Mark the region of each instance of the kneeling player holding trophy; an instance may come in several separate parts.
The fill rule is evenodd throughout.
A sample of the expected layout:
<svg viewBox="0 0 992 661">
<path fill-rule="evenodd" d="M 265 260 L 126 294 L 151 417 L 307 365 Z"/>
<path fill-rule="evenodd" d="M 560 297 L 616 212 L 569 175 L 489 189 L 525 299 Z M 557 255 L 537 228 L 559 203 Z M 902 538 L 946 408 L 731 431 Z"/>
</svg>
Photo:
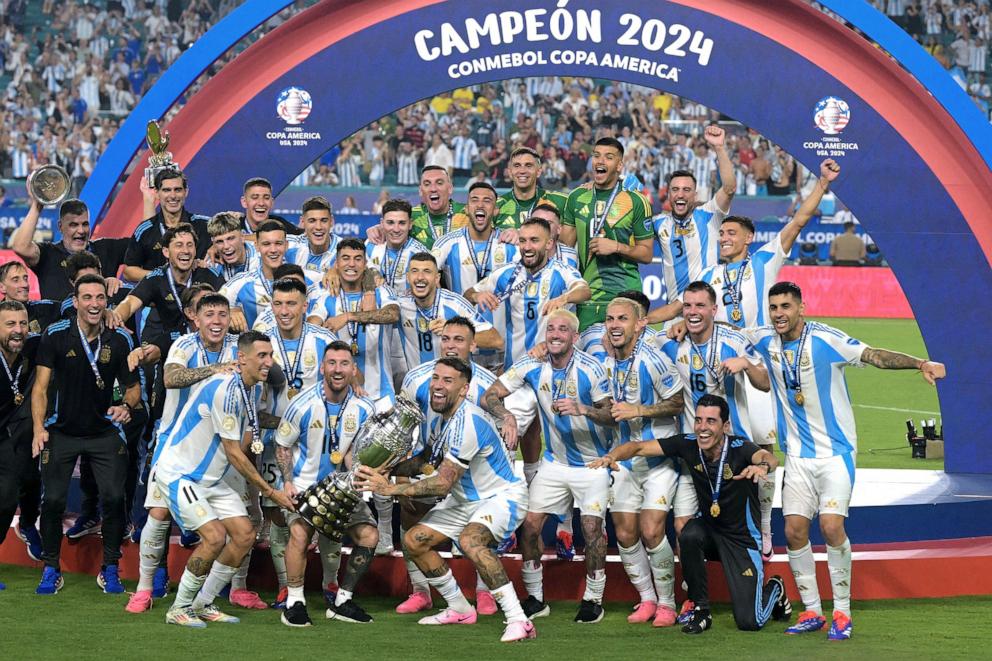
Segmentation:
<svg viewBox="0 0 992 661">
<path fill-rule="evenodd" d="M 536 631 L 526 615 L 494 549 L 496 545 L 510 535 L 523 519 L 529 504 L 526 484 L 513 473 L 510 455 L 492 419 L 481 409 L 466 399 L 472 372 L 471 367 L 459 358 L 438 358 L 431 381 L 430 408 L 441 415 L 432 422 L 431 437 L 437 439 L 421 453 L 397 465 L 392 474 L 398 476 L 431 475 L 414 483 L 391 484 L 382 472 L 363 466 L 357 470 L 355 486 L 374 493 L 389 496 L 448 496 L 404 535 L 404 552 L 426 576 L 429 582 L 447 602 L 448 608 L 440 613 L 420 620 L 420 625 L 473 624 L 478 616 L 461 591 L 447 565 L 434 548 L 450 539 L 457 541 L 466 557 L 471 560 L 508 619 L 501 641 L 509 642 L 536 637 Z"/>
</svg>

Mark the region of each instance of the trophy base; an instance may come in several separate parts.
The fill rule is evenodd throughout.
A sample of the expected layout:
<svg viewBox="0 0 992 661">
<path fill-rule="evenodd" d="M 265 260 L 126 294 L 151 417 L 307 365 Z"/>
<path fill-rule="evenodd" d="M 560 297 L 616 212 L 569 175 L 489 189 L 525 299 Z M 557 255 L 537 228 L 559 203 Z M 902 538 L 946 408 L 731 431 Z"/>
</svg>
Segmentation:
<svg viewBox="0 0 992 661">
<path fill-rule="evenodd" d="M 335 474 L 326 477 L 303 492 L 297 499 L 297 513 L 318 532 L 332 541 L 338 542 L 343 538 L 352 515 L 361 499 L 360 495 L 351 487 L 345 475 Z"/>
</svg>

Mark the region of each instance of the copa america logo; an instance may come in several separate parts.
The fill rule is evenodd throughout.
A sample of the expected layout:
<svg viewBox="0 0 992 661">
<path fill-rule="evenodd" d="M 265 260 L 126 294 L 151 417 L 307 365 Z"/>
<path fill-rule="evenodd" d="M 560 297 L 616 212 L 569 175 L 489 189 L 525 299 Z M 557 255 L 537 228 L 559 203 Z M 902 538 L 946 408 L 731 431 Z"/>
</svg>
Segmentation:
<svg viewBox="0 0 992 661">
<path fill-rule="evenodd" d="M 299 125 L 308 117 L 312 109 L 312 99 L 310 93 L 304 89 L 293 86 L 281 91 L 277 99 L 277 115 L 289 125 Z"/>
<path fill-rule="evenodd" d="M 818 101 L 814 108 L 814 122 L 817 128 L 827 135 L 837 135 L 844 129 L 850 120 L 850 110 L 848 104 L 843 100 L 834 96 L 827 96 Z"/>
</svg>

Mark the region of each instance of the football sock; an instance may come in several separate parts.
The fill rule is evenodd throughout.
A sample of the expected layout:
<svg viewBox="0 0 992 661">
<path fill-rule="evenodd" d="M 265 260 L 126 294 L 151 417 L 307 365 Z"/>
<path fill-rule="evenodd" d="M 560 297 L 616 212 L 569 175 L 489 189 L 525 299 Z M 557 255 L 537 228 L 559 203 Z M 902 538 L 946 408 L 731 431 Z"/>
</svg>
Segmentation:
<svg viewBox="0 0 992 661">
<path fill-rule="evenodd" d="M 527 618 L 521 606 L 512 582 L 509 582 L 498 588 L 491 590 L 492 595 L 505 614 L 507 623 L 525 621 Z"/>
<path fill-rule="evenodd" d="M 406 564 L 412 586 L 412 592 L 418 592 L 429 593 L 430 589 L 430 585 L 427 578 L 412 560 L 406 560 Z"/>
<path fill-rule="evenodd" d="M 832 588 L 834 610 L 842 612 L 850 617 L 851 572 L 852 568 L 851 547 L 849 539 L 845 539 L 842 545 L 836 547 L 827 545 L 827 559 Z"/>
<path fill-rule="evenodd" d="M 252 551 L 249 550 L 231 580 L 231 591 L 243 590 L 247 590 L 247 575 L 248 575 Z"/>
<path fill-rule="evenodd" d="M 321 561 L 323 577 L 323 581 L 322 585 L 326 588 L 328 584 L 338 584 L 338 577 L 341 561 L 341 543 L 333 541 L 320 534 L 318 537 L 318 548 Z"/>
<path fill-rule="evenodd" d="M 287 526 L 281 526 L 271 522 L 270 527 L 270 552 L 278 583 L 280 589 L 287 585 L 287 573 L 285 559 L 285 551 L 289 537 L 289 530 Z"/>
<path fill-rule="evenodd" d="M 595 570 L 593 577 L 586 575 L 586 583 L 583 600 L 601 604 L 606 582 L 606 575 L 605 570 Z"/>
<path fill-rule="evenodd" d="M 760 510 L 760 528 L 762 533 L 771 533 L 771 521 L 772 509 L 775 491 L 775 482 L 773 478 L 766 480 L 759 480 L 758 485 L 758 490 Z"/>
<path fill-rule="evenodd" d="M 667 537 L 663 537 L 661 542 L 655 547 L 647 550 L 655 589 L 658 597 L 658 603 L 675 608 L 674 579 L 674 553 Z"/>
<path fill-rule="evenodd" d="M 526 590 L 529 596 L 532 596 L 539 601 L 543 601 L 543 567 L 540 561 L 525 561 L 522 566 L 522 579 Z"/>
<path fill-rule="evenodd" d="M 377 526 L 380 540 L 389 540 L 392 544 L 393 534 L 392 535 L 393 528 L 392 524 L 393 518 L 393 501 L 392 497 L 386 496 L 381 496 L 377 494 L 373 496 L 373 498 L 378 521 Z"/>
<path fill-rule="evenodd" d="M 335 606 L 340 606 L 353 598 L 353 592 L 343 589 L 339 589 L 335 597 Z"/>
<path fill-rule="evenodd" d="M 450 568 L 445 574 L 439 577 L 429 577 L 428 582 L 446 601 L 449 608 L 459 613 L 466 613 L 470 612 L 474 609 L 465 598 L 453 576 Z"/>
<path fill-rule="evenodd" d="M 217 561 L 215 561 L 199 593 L 193 601 L 193 606 L 198 609 L 213 603 L 216 597 L 223 588 L 230 583 L 238 568 L 224 565 Z"/>
<path fill-rule="evenodd" d="M 287 609 L 298 603 L 306 604 L 303 586 L 294 587 L 289 585 L 287 588 L 287 598 L 286 605 Z"/>
<path fill-rule="evenodd" d="M 135 591 L 152 590 L 154 575 L 159 566 L 160 560 L 167 543 L 167 539 L 172 523 L 170 519 L 161 521 L 153 517 L 149 516 L 142 530 L 140 540 L 139 573 L 139 582 Z"/>
<path fill-rule="evenodd" d="M 788 549 L 789 563 L 799 592 L 804 605 L 804 609 L 822 615 L 822 607 L 816 579 L 815 562 L 811 546 L 809 542 L 799 550 Z"/>
<path fill-rule="evenodd" d="M 573 535 L 573 513 L 571 509 L 569 509 L 568 513 L 559 517 L 559 524 L 556 531 L 562 531 Z"/>
<path fill-rule="evenodd" d="M 206 579 L 206 576 L 197 576 L 191 573 L 188 568 L 184 570 L 178 586 L 173 607 L 187 607 L 191 605 L 198 594 Z"/>
<path fill-rule="evenodd" d="M 490 591 L 490 588 L 486 585 L 481 576 L 477 571 L 477 578 L 476 593 L 483 591 Z"/>
<path fill-rule="evenodd" d="M 652 573 L 647 554 L 639 539 L 633 547 L 618 546 L 624 568 L 632 584 L 639 594 L 641 602 L 658 602 L 654 584 L 652 580 Z"/>
</svg>

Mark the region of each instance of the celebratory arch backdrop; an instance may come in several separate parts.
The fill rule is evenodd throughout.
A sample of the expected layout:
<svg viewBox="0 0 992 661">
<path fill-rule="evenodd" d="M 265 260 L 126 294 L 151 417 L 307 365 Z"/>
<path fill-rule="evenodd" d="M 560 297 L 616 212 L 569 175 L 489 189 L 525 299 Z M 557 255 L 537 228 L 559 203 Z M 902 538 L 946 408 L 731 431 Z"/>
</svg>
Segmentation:
<svg viewBox="0 0 992 661">
<path fill-rule="evenodd" d="M 799 0 L 767 3 L 762 0 L 679 0 L 637 5 L 622 0 L 509 0 L 495 5 L 481 0 L 400 0 L 366 3 L 327 0 L 296 16 L 245 51 L 194 95 L 170 124 L 173 153 L 192 181 L 189 206 L 202 214 L 232 208 L 240 196 L 242 183 L 251 176 L 265 176 L 279 192 L 308 164 L 349 134 L 399 107 L 462 86 L 522 76 L 573 75 L 625 81 L 661 89 L 714 107 L 768 136 L 814 171 L 828 155 L 840 162 L 844 170 L 833 188 L 863 223 L 890 263 L 910 302 L 931 355 L 947 364 L 949 377 L 938 387 L 946 435 L 946 471 L 992 473 L 992 450 L 968 421 L 992 399 L 991 346 L 981 335 L 990 320 L 982 301 L 992 289 L 992 226 L 987 217 L 992 204 L 992 131 L 964 96 L 902 31 L 865 3 L 823 2 L 879 42 L 880 48 Z M 130 177 L 98 228 L 98 235 L 130 234 L 141 209 L 137 181 L 143 164 Z M 127 161 L 100 165 L 120 174 Z M 86 199 L 97 210 L 106 198 Z"/>
</svg>

